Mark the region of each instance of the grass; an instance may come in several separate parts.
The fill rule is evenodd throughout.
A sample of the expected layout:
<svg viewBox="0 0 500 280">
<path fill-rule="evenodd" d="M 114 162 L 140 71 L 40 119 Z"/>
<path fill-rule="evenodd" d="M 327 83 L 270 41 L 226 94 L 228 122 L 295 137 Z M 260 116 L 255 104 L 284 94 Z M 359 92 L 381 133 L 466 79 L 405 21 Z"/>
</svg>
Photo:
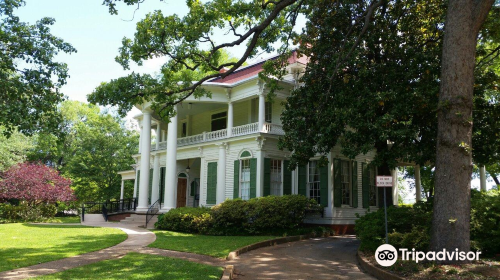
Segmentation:
<svg viewBox="0 0 500 280">
<path fill-rule="evenodd" d="M 4 224 L 0 225 L 0 263 L 0 271 L 4 271 L 69 257 L 106 248 L 124 241 L 128 236 L 120 230 L 109 228 L 100 228 L 81 226 L 73 226 L 69 225 L 63 226 L 54 225 L 26 224 L 14 223 L 16 224 Z"/>
<path fill-rule="evenodd" d="M 45 222 L 49 223 L 80 223 L 80 217 L 78 216 L 70 216 L 66 217 L 55 217 L 50 219 Z"/>
<path fill-rule="evenodd" d="M 36 278 L 37 279 L 55 280 L 78 279 L 107 279 L 112 280 L 135 279 L 146 279 L 150 280 L 159 279 L 167 279 L 171 280 L 184 279 L 202 280 L 209 279 L 220 279 L 223 272 L 223 267 L 215 267 L 183 260 L 153 255 L 134 253 L 130 253 L 119 259 L 108 260 L 76 268 L 53 274 Z"/>
<path fill-rule="evenodd" d="M 233 250 L 258 242 L 275 238 L 274 236 L 210 236 L 175 232 L 169 231 L 157 230 L 153 232 L 156 234 L 156 241 L 149 245 L 149 247 L 172 250 L 177 251 L 188 252 L 211 256 L 219 258 L 224 258 Z"/>
</svg>

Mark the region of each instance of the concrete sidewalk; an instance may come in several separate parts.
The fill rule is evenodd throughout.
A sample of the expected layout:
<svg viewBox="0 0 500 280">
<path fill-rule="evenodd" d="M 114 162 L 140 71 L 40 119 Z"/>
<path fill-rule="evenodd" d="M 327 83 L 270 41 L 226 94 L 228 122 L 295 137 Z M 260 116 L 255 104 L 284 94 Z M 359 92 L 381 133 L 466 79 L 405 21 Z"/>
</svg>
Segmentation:
<svg viewBox="0 0 500 280">
<path fill-rule="evenodd" d="M 49 262 L 39 264 L 23 268 L 8 271 L 0 272 L 0 279 L 22 279 L 55 273 L 61 271 L 105 260 L 119 257 L 133 251 L 137 251 L 155 241 L 156 237 L 155 234 L 148 230 L 140 228 L 136 225 L 132 224 L 108 223 L 100 222 L 102 223 L 83 223 L 81 225 L 102 227 L 117 228 L 127 233 L 128 237 L 125 241 L 114 246 L 98 251 L 84 254 Z"/>
<path fill-rule="evenodd" d="M 357 279 L 361 280 L 376 279 L 361 271 L 357 264 L 356 254 L 359 243 L 354 236 L 341 236 L 339 237 L 317 238 L 289 243 L 259 249 L 241 255 L 226 264 L 233 264 L 235 268 L 235 279 L 241 280 L 248 279 L 326 279 L 330 280 L 334 279 L 351 280 Z"/>
</svg>

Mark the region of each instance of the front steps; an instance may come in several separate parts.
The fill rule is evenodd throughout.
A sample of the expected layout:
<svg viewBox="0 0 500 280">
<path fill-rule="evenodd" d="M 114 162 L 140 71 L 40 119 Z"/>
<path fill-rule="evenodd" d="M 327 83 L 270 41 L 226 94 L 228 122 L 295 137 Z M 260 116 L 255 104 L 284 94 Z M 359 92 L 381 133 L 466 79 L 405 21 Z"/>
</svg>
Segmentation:
<svg viewBox="0 0 500 280">
<path fill-rule="evenodd" d="M 140 214 L 131 214 L 130 216 L 120 221 L 120 223 L 129 224 L 136 224 L 140 226 L 144 226 L 146 222 L 146 215 Z M 158 221 L 158 215 L 154 215 L 148 223 L 148 228 L 154 228 L 154 224 Z"/>
</svg>

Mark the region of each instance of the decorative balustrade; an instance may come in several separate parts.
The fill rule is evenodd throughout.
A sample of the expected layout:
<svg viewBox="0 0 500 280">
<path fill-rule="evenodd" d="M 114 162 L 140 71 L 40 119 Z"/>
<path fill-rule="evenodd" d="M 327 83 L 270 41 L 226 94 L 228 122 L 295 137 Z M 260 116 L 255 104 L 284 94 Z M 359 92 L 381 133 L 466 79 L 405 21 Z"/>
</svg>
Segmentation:
<svg viewBox="0 0 500 280">
<path fill-rule="evenodd" d="M 234 127 L 232 129 L 232 135 L 235 136 L 245 135 L 247 134 L 256 133 L 258 130 L 258 123 L 253 123 L 244 125 L 240 126 Z"/>
<path fill-rule="evenodd" d="M 201 134 L 186 137 L 178 138 L 177 141 L 177 147 L 185 146 L 222 139 L 229 138 L 227 135 L 227 129 L 220 130 L 211 132 L 204 132 Z M 232 137 L 246 135 L 255 133 L 259 132 L 258 123 L 252 123 L 244 125 L 235 127 L 232 128 Z M 269 123 L 265 123 L 262 129 L 261 133 L 273 134 L 278 135 L 285 135 L 284 131 L 281 125 Z M 165 150 L 167 146 L 167 142 L 165 141 L 159 143 L 159 150 Z M 157 150 L 155 145 L 151 145 L 151 151 Z"/>
</svg>

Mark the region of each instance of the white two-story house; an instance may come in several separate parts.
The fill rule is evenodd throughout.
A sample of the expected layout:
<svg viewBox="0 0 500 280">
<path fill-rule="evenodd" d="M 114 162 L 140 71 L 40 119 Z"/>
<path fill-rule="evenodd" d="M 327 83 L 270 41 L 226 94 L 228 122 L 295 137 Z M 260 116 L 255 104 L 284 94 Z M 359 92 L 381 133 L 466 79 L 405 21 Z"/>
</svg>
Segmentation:
<svg viewBox="0 0 500 280">
<path fill-rule="evenodd" d="M 143 113 L 135 117 L 141 126 L 140 151 L 134 157 L 136 161 L 135 170 L 120 172 L 123 179 L 135 179 L 134 196 L 138 198 L 137 212 L 147 211 L 148 207 L 156 202 L 161 205 L 161 211 L 167 211 L 173 208 L 182 207 L 212 206 L 233 198 L 248 199 L 270 195 L 300 194 L 314 199 L 325 208 L 322 217 L 312 218 L 306 222 L 330 225 L 334 227 L 353 227 L 356 213 L 364 214 L 368 208 L 378 207 L 379 195 L 375 185 L 375 168 L 368 168 L 368 164 L 373 157 L 373 153 L 358 156 L 352 161 L 340 153 L 340 147 L 335 147 L 328 156 L 329 164 L 320 168 L 315 158 L 311 158 L 308 164 L 292 171 L 288 170 L 290 152 L 278 150 L 277 145 L 279 137 L 284 134 L 281 124 L 282 103 L 297 84 L 294 78 L 306 65 L 306 59 L 293 56 L 289 60 L 289 74 L 282 83 L 283 90 L 278 92 L 272 103 L 266 101 L 266 86 L 257 76 L 262 69 L 263 62 L 247 66 L 236 71 L 224 79 L 214 79 L 202 85 L 211 92 L 213 96 L 198 98 L 191 97 L 176 106 L 177 113 L 167 125 L 149 107 L 148 103 L 135 105 Z M 397 188 L 393 188 L 391 200 L 397 203 Z M 151 141 L 152 129 L 155 133 L 155 143 Z"/>
</svg>

